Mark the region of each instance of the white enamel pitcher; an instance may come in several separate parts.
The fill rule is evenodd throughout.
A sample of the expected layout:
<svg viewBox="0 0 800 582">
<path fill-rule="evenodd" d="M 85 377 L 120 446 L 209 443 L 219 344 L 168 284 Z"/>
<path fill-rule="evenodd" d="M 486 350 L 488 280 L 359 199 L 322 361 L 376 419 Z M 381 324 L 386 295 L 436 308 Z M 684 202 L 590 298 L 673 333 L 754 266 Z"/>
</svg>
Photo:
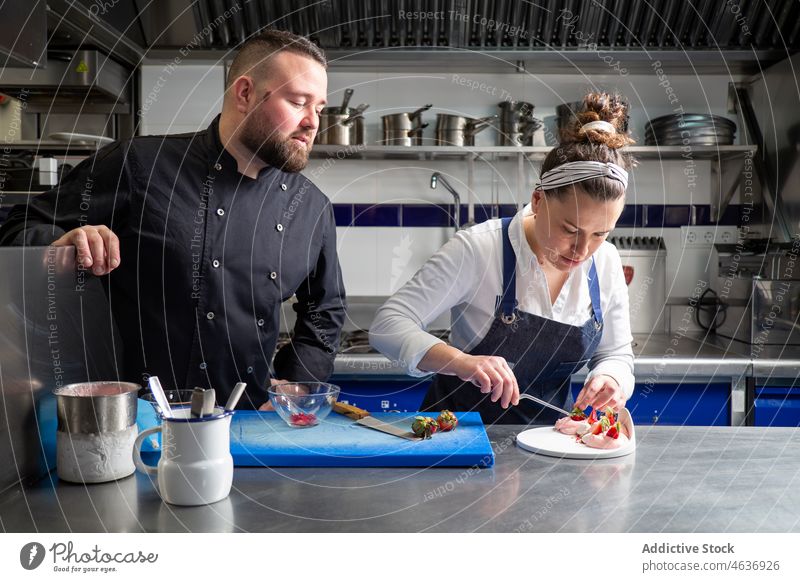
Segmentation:
<svg viewBox="0 0 800 582">
<path fill-rule="evenodd" d="M 173 417 L 162 419 L 162 425 L 145 430 L 138 435 L 133 447 L 133 460 L 137 468 L 148 475 L 157 477 L 159 494 L 164 501 L 171 504 L 189 506 L 211 504 L 226 498 L 231 490 L 233 475 L 233 461 L 230 451 L 230 427 L 233 411 L 215 407 L 213 415 L 200 418 L 192 418 L 190 408 L 172 408 Z M 161 457 L 157 467 L 146 465 L 141 458 L 141 444 L 147 436 L 162 431 Z"/>
</svg>

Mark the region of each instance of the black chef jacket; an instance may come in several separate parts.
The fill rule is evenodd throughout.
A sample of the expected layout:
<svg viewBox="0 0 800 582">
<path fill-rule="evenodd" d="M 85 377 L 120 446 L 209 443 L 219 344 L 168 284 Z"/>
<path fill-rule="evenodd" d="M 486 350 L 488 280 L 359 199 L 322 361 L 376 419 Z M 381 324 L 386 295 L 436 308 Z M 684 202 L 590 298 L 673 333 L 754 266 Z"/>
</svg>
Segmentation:
<svg viewBox="0 0 800 582">
<path fill-rule="evenodd" d="M 107 225 L 120 239 L 121 265 L 107 277 L 106 291 L 123 340 L 125 380 L 144 384 L 150 375 L 158 375 L 165 388 L 213 387 L 222 405 L 238 380 L 249 384 L 239 408 L 257 407 L 267 400 L 266 388 L 271 377 L 296 381 L 327 380 L 332 372 L 345 310 L 345 294 L 337 256 L 335 223 L 331 202 L 303 175 L 266 167 L 254 181 L 238 172 L 236 160 L 221 146 L 217 117 L 206 130 L 191 134 L 141 137 L 108 145 L 76 167 L 59 186 L 31 200 L 27 206 L 15 206 L 0 231 L 1 245 L 46 245 L 80 225 Z M 295 294 L 297 319 L 292 342 L 279 351 L 272 362 L 280 321 L 280 304 Z"/>
</svg>

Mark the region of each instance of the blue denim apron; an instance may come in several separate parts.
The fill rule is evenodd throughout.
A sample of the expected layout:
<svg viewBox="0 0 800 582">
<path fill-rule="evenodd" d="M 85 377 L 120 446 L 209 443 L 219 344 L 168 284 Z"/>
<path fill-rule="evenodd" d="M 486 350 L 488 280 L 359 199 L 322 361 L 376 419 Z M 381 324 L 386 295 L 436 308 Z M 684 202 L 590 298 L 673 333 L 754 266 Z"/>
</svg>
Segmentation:
<svg viewBox="0 0 800 582">
<path fill-rule="evenodd" d="M 601 339 L 603 322 L 598 278 L 593 258 L 588 275 L 588 279 L 593 315 L 583 326 L 574 326 L 517 310 L 516 294 L 516 256 L 509 238 L 510 217 L 502 220 L 503 256 L 503 294 L 498 296 L 495 317 L 489 330 L 483 339 L 467 353 L 474 355 L 490 355 L 503 357 L 511 364 L 521 391 L 535 396 L 570 411 L 574 403 L 570 391 L 570 376 L 589 362 Z M 489 394 L 482 394 L 479 388 L 470 382 L 463 382 L 458 377 L 437 374 L 420 408 L 424 411 L 438 411 L 444 409 L 455 411 L 479 411 L 484 423 L 529 424 L 551 424 L 561 416 L 557 412 L 527 400 L 522 400 L 519 405 L 503 409 L 498 402 L 491 402 Z"/>
</svg>

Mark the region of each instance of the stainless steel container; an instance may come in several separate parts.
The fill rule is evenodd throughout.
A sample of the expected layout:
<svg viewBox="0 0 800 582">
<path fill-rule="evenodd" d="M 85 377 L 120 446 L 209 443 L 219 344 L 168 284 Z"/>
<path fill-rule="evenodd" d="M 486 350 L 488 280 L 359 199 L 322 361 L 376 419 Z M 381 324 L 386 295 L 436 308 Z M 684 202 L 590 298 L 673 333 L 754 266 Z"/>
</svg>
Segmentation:
<svg viewBox="0 0 800 582">
<path fill-rule="evenodd" d="M 96 483 L 119 479 L 132 474 L 135 469 L 132 457 L 133 443 L 138 433 L 136 423 L 138 384 L 110 381 L 71 384 L 54 390 L 56 398 L 57 422 L 57 471 L 59 478 L 69 481 L 83 483 Z"/>
<path fill-rule="evenodd" d="M 542 121 L 536 118 L 533 118 L 524 122 L 514 123 L 508 126 L 503 125 L 498 129 L 497 138 L 497 145 L 502 146 L 524 146 L 545 145 L 543 129 L 544 125 Z"/>
<path fill-rule="evenodd" d="M 497 118 L 496 115 L 475 119 L 462 116 L 446 114 L 437 114 L 436 135 L 435 144 L 441 146 L 474 146 L 474 141 L 475 135 L 490 125 L 491 121 Z"/>
<path fill-rule="evenodd" d="M 322 114 L 320 114 L 319 128 L 314 142 L 321 145 L 363 145 L 365 142 L 365 135 L 362 115 L 351 113 L 347 114 L 335 113 L 327 113 L 324 109 Z"/>
<path fill-rule="evenodd" d="M 348 106 L 354 90 L 347 88 L 344 93 L 342 104 L 337 107 L 327 107 L 323 109 L 320 115 L 318 132 L 315 140 L 315 144 L 326 145 L 365 145 L 365 133 L 363 113 L 370 105 L 362 104 L 353 109 Z"/>
<path fill-rule="evenodd" d="M 396 113 L 382 116 L 383 138 L 380 143 L 383 145 L 408 146 L 423 145 L 423 129 L 428 126 L 422 122 L 422 113 L 431 108 L 433 104 L 428 104 L 423 107 L 416 110 L 410 113 L 406 112 Z"/>
</svg>

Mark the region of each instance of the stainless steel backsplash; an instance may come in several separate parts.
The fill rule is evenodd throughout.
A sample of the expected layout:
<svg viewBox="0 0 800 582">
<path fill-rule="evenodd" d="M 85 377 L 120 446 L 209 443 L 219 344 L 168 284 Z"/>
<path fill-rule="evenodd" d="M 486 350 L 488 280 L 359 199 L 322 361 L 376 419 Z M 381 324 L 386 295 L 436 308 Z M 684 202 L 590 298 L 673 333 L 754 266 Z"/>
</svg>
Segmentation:
<svg viewBox="0 0 800 582">
<path fill-rule="evenodd" d="M 20 481 L 33 481 L 43 476 L 54 467 L 56 430 L 55 399 L 50 392 L 57 387 L 75 382 L 102 379 L 119 379 L 117 362 L 122 362 L 121 345 L 112 322 L 111 312 L 100 280 L 76 269 L 74 247 L 28 247 L 24 248 L 0 248 L 0 392 L 0 492 Z"/>
</svg>

